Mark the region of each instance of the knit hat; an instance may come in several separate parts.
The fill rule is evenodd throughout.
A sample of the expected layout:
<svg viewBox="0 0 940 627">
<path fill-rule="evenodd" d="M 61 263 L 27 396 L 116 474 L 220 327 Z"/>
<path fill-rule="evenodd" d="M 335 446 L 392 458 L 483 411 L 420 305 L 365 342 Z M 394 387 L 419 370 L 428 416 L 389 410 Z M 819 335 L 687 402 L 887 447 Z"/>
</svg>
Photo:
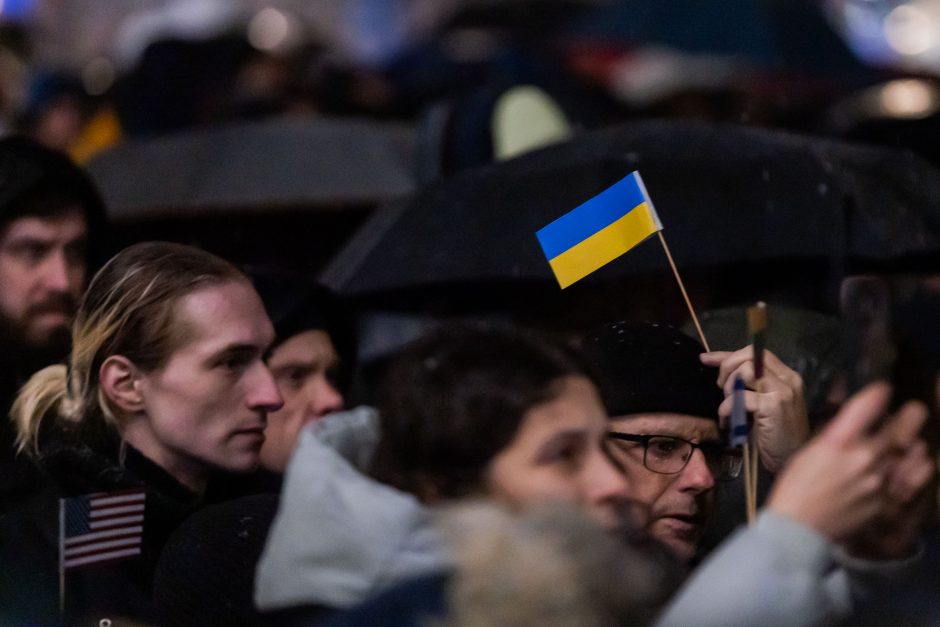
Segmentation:
<svg viewBox="0 0 940 627">
<path fill-rule="evenodd" d="M 705 350 L 697 341 L 668 325 L 649 323 L 638 324 L 623 322 L 603 324 L 587 334 L 584 341 L 584 353 L 597 372 L 605 405 L 611 417 L 643 413 L 674 413 L 718 420 L 717 410 L 723 399 L 723 393 L 717 385 L 717 370 L 703 365 L 698 356 Z"/>
<path fill-rule="evenodd" d="M 296 275 L 264 271 L 254 271 L 248 269 L 255 287 L 262 300 L 275 329 L 276 337 L 276 345 L 303 331 L 310 330 L 322 330 L 330 332 L 331 322 L 332 297 L 325 288 L 313 285 Z"/>
<path fill-rule="evenodd" d="M 263 303 L 274 327 L 276 338 L 272 349 L 303 331 L 318 330 L 328 333 L 341 362 L 341 370 L 338 374 L 341 386 L 348 383 L 348 379 L 355 367 L 357 344 L 355 328 L 355 318 L 337 296 L 327 288 L 310 282 L 301 276 L 268 270 L 248 269 L 248 273 Z"/>
</svg>

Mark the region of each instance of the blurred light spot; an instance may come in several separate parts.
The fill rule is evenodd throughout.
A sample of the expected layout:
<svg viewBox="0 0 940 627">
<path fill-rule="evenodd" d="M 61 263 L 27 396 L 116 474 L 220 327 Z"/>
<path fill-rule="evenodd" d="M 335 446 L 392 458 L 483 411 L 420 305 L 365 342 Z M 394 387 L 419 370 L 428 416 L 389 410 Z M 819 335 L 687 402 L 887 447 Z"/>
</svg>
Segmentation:
<svg viewBox="0 0 940 627">
<path fill-rule="evenodd" d="M 35 9 L 36 0 L 0 0 L 0 13 L 4 20 L 21 21 L 28 19 L 33 13 Z"/>
<path fill-rule="evenodd" d="M 300 41 L 300 28 L 296 20 L 287 14 L 275 8 L 269 7 L 258 12 L 251 20 L 248 27 L 248 39 L 252 46 L 259 50 L 269 52 L 284 52 L 293 47 Z"/>
<path fill-rule="evenodd" d="M 884 28 L 885 37 L 891 47 L 902 54 L 912 56 L 921 54 L 929 50 L 937 44 L 937 28 L 931 16 L 921 8 L 912 4 L 907 4 L 896 7 L 885 17 Z"/>
<path fill-rule="evenodd" d="M 82 71 L 82 81 L 85 91 L 90 95 L 100 95 L 108 91 L 114 83 L 116 75 L 115 69 L 113 63 L 105 57 L 96 57 L 87 63 Z"/>
<path fill-rule="evenodd" d="M 494 154 L 497 160 L 504 160 L 538 148 L 568 139 L 572 133 L 570 123 L 561 107 L 545 92 L 539 88 L 531 85 L 520 85 L 510 89 L 500 96 L 494 106 L 491 121 Z"/>
<path fill-rule="evenodd" d="M 937 90 L 924 81 L 915 79 L 903 79 L 889 82 L 881 88 L 880 101 L 882 110 L 889 115 L 899 118 L 920 118 L 925 117 L 937 111 L 940 106 L 940 95 L 938 95 Z"/>
</svg>

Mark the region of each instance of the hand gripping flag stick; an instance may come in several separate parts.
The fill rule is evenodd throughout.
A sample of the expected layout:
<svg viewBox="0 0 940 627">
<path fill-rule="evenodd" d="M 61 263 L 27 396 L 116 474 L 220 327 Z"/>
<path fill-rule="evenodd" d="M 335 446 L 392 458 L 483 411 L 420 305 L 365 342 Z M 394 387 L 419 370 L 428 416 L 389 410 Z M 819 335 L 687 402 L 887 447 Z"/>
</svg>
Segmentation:
<svg viewBox="0 0 940 627">
<path fill-rule="evenodd" d="M 732 395 L 732 408 L 730 424 L 730 443 L 732 447 L 743 447 L 743 458 L 746 513 L 748 523 L 752 524 L 756 514 L 756 484 L 754 480 L 754 470 L 751 463 L 751 448 L 749 442 L 749 429 L 745 396 L 746 389 L 743 379 L 739 376 L 735 378 Z"/>
</svg>

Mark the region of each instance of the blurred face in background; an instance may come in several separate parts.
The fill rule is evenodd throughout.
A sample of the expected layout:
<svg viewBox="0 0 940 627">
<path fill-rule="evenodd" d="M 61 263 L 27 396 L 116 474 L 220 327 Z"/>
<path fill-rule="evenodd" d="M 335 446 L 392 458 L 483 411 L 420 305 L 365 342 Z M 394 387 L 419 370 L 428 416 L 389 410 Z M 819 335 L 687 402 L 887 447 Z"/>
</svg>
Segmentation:
<svg viewBox="0 0 940 627">
<path fill-rule="evenodd" d="M 534 407 L 527 412 L 512 442 L 495 457 L 489 468 L 489 490 L 496 497 L 509 502 L 522 504 L 540 501 L 563 501 L 577 505 L 607 529 L 615 530 L 632 521 L 626 519 L 633 502 L 628 496 L 628 487 L 625 477 L 612 461 L 605 444 L 607 418 L 596 389 L 588 379 L 581 377 L 566 377 L 559 382 L 559 394 L 552 400 Z"/>
<path fill-rule="evenodd" d="M 307 330 L 292 336 L 275 347 L 268 358 L 268 364 L 284 401 L 283 408 L 269 415 L 264 445 L 261 451 L 261 463 L 264 468 L 277 472 L 284 472 L 303 426 L 328 414 L 343 409 L 345 400 L 337 387 L 335 375 L 339 359 L 329 335 L 323 330 Z"/>
<path fill-rule="evenodd" d="M 86 246 L 88 231 L 84 214 L 78 207 L 67 209 L 51 216 L 25 216 L 14 219 L 0 231 L 0 318 L 6 332 L 24 346 L 38 350 L 68 346 L 69 326 L 86 279 Z"/>
</svg>

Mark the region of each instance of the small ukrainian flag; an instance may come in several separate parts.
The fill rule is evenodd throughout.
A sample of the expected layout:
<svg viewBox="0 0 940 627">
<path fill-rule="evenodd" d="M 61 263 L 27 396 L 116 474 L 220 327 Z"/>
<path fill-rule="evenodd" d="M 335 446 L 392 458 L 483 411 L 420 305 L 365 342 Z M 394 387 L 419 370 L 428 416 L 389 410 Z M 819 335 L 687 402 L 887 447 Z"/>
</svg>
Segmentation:
<svg viewBox="0 0 940 627">
<path fill-rule="evenodd" d="M 562 290 L 625 253 L 663 228 L 639 173 L 635 171 L 615 184 L 538 231 L 536 235 Z"/>
</svg>

